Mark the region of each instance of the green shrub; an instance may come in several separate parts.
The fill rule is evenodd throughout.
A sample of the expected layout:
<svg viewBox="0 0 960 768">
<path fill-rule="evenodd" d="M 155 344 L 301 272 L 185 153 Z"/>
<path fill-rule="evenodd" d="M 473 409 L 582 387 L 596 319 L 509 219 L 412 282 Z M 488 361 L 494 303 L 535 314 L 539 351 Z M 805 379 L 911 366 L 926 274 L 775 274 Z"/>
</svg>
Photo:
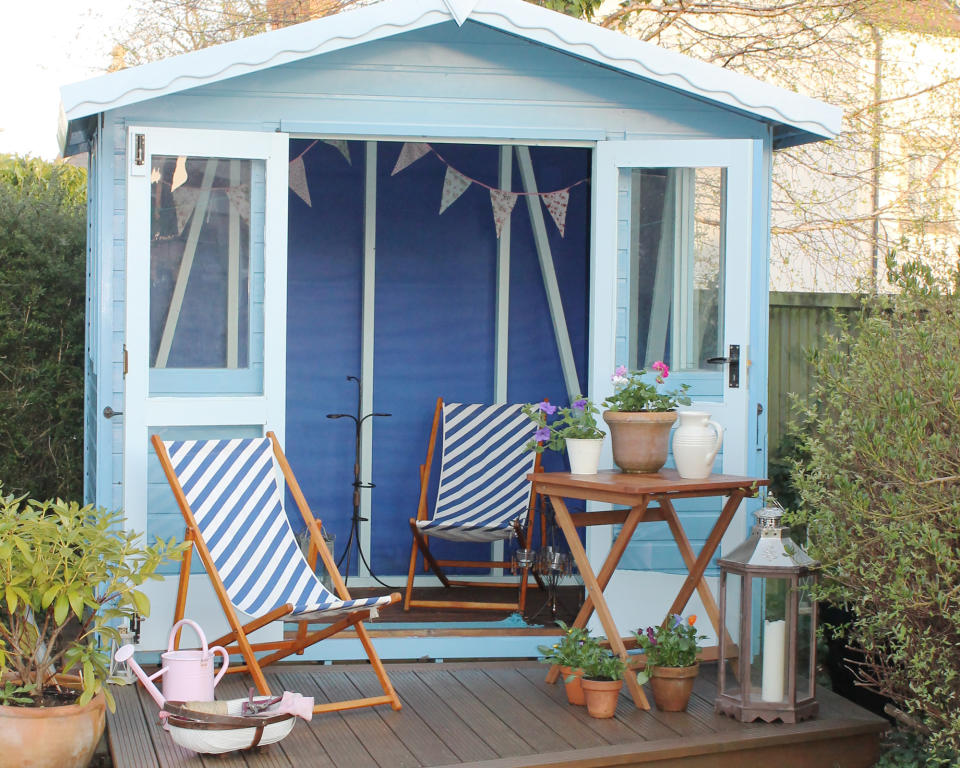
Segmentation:
<svg viewBox="0 0 960 768">
<path fill-rule="evenodd" d="M 804 459 L 799 462 L 794 480 L 802 503 L 790 523 L 807 525 L 811 554 L 823 562 L 823 578 L 818 597 L 851 610 L 850 642 L 864 650 L 864 660 L 851 662 L 860 683 L 893 700 L 900 709 L 930 729 L 932 751 L 960 750 L 960 301 L 957 282 L 937 290 L 929 273 L 912 264 L 895 273 L 903 293 L 881 300 L 860 317 L 854 334 L 842 327 L 838 339 L 828 340 L 813 361 L 816 385 L 802 415 Z"/>
<path fill-rule="evenodd" d="M 63 164 L 0 155 L 0 376 L 0 480 L 9 491 L 46 497 L 76 498 L 82 496 L 82 438 L 85 265 L 85 170 Z"/>
</svg>

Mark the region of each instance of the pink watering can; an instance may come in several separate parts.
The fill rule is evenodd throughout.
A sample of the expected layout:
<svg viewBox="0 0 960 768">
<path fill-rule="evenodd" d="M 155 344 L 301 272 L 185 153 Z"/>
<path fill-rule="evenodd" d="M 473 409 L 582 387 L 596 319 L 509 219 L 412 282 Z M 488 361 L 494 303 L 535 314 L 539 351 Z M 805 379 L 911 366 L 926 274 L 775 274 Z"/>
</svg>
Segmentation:
<svg viewBox="0 0 960 768">
<path fill-rule="evenodd" d="M 161 709 L 167 701 L 214 701 L 214 688 L 227 671 L 229 660 L 226 650 L 220 646 L 208 648 L 206 639 L 200 627 L 192 620 L 182 619 L 172 626 L 167 651 L 161 655 L 162 662 L 161 669 L 149 677 L 133 658 L 134 645 L 124 645 L 115 654 L 115 660 L 128 665 Z M 197 632 L 202 646 L 202 650 L 174 650 L 174 642 L 178 629 L 185 624 L 190 625 Z M 223 656 L 223 662 L 218 673 L 214 677 L 214 656 L 217 652 Z M 151 681 L 163 675 L 162 694 Z"/>
</svg>

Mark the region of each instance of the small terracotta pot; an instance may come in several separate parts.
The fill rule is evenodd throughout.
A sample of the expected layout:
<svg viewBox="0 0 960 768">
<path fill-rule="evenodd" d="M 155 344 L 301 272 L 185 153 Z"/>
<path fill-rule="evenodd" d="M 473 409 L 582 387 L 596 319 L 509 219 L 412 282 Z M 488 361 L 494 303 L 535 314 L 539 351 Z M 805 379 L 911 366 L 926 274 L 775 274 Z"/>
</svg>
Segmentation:
<svg viewBox="0 0 960 768">
<path fill-rule="evenodd" d="M 579 706 L 585 706 L 585 700 L 582 685 L 583 670 L 580 668 L 573 669 L 566 666 L 560 666 L 561 675 L 565 685 L 565 690 L 567 698 L 569 704 Z M 575 677 L 567 682 L 567 678 L 572 674 Z"/>
<path fill-rule="evenodd" d="M 602 416 L 610 428 L 610 432 L 614 461 L 624 473 L 654 473 L 660 470 L 666 462 L 669 450 L 670 429 L 678 417 L 676 411 L 658 412 L 635 412 L 605 411 Z"/>
<path fill-rule="evenodd" d="M 653 667 L 650 672 L 650 683 L 656 705 L 661 711 L 678 712 L 686 710 L 699 669 L 699 663 L 686 667 Z"/>
<path fill-rule="evenodd" d="M 585 677 L 582 681 L 582 686 L 588 712 L 592 717 L 602 719 L 614 717 L 623 680 L 592 680 Z"/>
<path fill-rule="evenodd" d="M 85 705 L 76 704 L 46 707 L 24 707 L 0 705 L 0 764 L 5 768 L 87 768 L 105 727 L 105 698 L 101 692 Z M 79 678 L 61 674 L 56 680 L 67 687 L 79 687 Z"/>
</svg>

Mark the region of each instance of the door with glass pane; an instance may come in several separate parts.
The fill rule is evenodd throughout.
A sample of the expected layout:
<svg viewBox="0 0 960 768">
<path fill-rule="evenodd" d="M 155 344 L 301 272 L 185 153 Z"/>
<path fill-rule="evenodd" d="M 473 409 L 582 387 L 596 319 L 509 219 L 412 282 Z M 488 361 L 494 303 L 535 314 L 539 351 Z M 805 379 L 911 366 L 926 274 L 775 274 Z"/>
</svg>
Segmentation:
<svg viewBox="0 0 960 768">
<path fill-rule="evenodd" d="M 255 437 L 272 428 L 282 439 L 284 428 L 286 280 L 287 142 L 286 134 L 129 128 L 126 303 L 123 495 L 128 528 L 146 532 L 149 541 L 157 536 L 182 538 L 183 519 L 148 442 L 154 432 L 168 439 Z M 153 609 L 142 630 L 142 648 L 162 648 L 173 616 L 177 566 L 168 567 L 163 581 L 147 586 Z M 226 626 L 207 577 L 195 556 L 186 615 L 200 618 L 209 637 Z"/>
<path fill-rule="evenodd" d="M 726 428 L 723 446 L 712 471 L 746 475 L 748 406 L 747 371 L 749 328 L 753 141 L 673 141 L 601 142 L 596 152 L 594 301 L 591 392 L 609 392 L 609 375 L 617 365 L 649 370 L 655 361 L 664 361 L 670 370 L 663 389 L 672 390 L 688 384 L 693 410 L 705 411 Z M 684 565 L 664 523 L 641 525 L 607 593 L 621 626 L 644 626 L 660 622 L 683 577 Z M 720 499 L 678 501 L 677 507 L 694 550 L 698 551 L 721 507 Z M 599 530 L 589 541 L 592 558 L 600 558 L 609 546 L 610 531 Z M 727 540 L 741 540 L 744 528 L 742 511 L 730 528 Z M 696 595 L 688 608 L 703 615 Z M 638 602 L 636 595 L 650 596 Z"/>
</svg>

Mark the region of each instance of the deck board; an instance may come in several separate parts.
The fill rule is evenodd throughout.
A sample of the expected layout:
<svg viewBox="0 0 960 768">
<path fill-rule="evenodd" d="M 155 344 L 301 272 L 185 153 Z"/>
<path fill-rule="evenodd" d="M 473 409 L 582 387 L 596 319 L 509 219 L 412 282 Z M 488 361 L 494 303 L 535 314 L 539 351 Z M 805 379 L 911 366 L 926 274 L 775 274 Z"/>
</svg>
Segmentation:
<svg viewBox="0 0 960 768">
<path fill-rule="evenodd" d="M 108 739 L 115 768 L 381 768 L 460 765 L 481 768 L 643 766 L 648 767 L 719 768 L 774 763 L 780 768 L 813 768 L 824 765 L 857 768 L 873 765 L 885 721 L 828 691 L 818 691 L 821 717 L 798 724 L 741 723 L 714 713 L 715 669 L 704 664 L 687 713 L 667 713 L 638 710 L 626 694 L 621 696 L 614 719 L 591 719 L 584 708 L 568 706 L 562 686 L 545 684 L 546 666 L 522 660 L 497 662 L 413 663 L 388 664 L 388 672 L 405 708 L 398 713 L 386 706 L 318 715 L 309 723 L 298 723 L 282 742 L 263 748 L 221 757 L 197 755 L 177 747 L 159 725 L 155 703 L 140 686 L 116 687 L 117 713 L 108 713 Z M 267 673 L 272 689 L 298 691 L 322 701 L 377 695 L 381 689 L 369 665 L 277 665 Z M 250 678 L 228 676 L 217 689 L 221 698 L 244 697 Z"/>
</svg>

